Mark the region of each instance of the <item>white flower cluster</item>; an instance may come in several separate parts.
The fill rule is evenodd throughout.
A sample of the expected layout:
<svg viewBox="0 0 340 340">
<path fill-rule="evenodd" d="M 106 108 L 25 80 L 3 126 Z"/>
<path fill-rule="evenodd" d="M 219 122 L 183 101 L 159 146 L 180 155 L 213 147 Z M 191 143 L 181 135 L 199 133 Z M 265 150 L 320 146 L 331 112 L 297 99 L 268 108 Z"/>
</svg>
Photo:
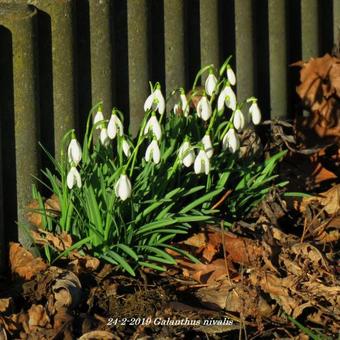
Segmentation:
<svg viewBox="0 0 340 340">
<path fill-rule="evenodd" d="M 211 166 L 211 160 L 214 154 L 214 148 L 211 131 L 212 124 L 217 115 L 222 116 L 226 108 L 232 111 L 231 116 L 221 137 L 222 150 L 226 150 L 231 153 L 236 153 L 240 147 L 240 140 L 238 134 L 245 128 L 246 120 L 242 111 L 243 104 L 238 104 L 236 95 L 232 87 L 236 84 L 236 76 L 230 65 L 226 65 L 222 73 L 226 70 L 226 79 L 219 81 L 210 67 L 209 74 L 205 82 L 204 90 L 196 106 L 197 115 L 208 127 L 202 139 L 194 147 L 190 142 L 190 138 L 186 136 L 178 151 L 178 157 L 175 161 L 186 167 L 192 166 L 196 174 L 209 174 Z M 147 119 L 142 128 L 140 136 L 149 137 L 150 141 L 146 149 L 144 157 L 146 162 L 160 163 L 162 159 L 160 145 L 162 138 L 162 128 L 161 123 L 165 110 L 165 100 L 158 82 L 151 91 L 144 104 Z M 108 147 L 111 141 L 117 137 L 126 157 L 131 157 L 130 143 L 125 139 L 123 125 L 116 110 L 113 110 L 109 122 L 105 120 L 100 106 L 96 113 L 93 121 L 95 129 L 100 129 L 100 142 L 104 147 Z M 81 148 L 76 139 L 72 138 L 68 151 L 71 168 L 67 177 L 67 184 L 70 189 L 76 184 L 81 188 L 81 178 L 76 168 L 81 158 Z M 115 195 L 124 201 L 131 197 L 132 186 L 130 181 L 124 169 L 115 185 Z M 174 106 L 174 113 L 189 118 L 190 112 L 190 101 L 185 94 L 184 89 L 180 89 L 179 97 L 181 101 Z M 254 125 L 260 124 L 261 115 L 256 98 L 252 97 L 246 101 L 250 103 L 249 114 Z M 216 98 L 216 109 L 212 108 Z M 158 112 L 160 119 L 156 118 Z"/>
</svg>

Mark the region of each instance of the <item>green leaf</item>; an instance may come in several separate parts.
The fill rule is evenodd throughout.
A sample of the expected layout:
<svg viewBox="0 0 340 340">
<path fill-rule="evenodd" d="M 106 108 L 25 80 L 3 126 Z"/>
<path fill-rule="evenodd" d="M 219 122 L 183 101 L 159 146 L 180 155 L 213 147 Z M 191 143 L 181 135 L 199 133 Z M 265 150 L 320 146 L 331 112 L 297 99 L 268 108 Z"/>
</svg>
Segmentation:
<svg viewBox="0 0 340 340">
<path fill-rule="evenodd" d="M 133 249 L 128 246 L 124 244 L 117 244 L 116 247 L 121 249 L 122 250 L 131 257 L 135 260 L 138 261 L 138 256 Z"/>
<path fill-rule="evenodd" d="M 223 190 L 223 188 L 219 188 L 221 189 L 218 189 L 206 194 L 192 202 L 180 210 L 180 213 L 184 213 L 183 214 L 188 212 L 194 208 L 198 206 L 204 204 L 202 203 L 208 202 L 217 195 Z"/>
<path fill-rule="evenodd" d="M 124 258 L 115 252 L 111 250 L 109 250 L 104 256 L 103 254 L 103 258 L 109 261 L 112 259 L 122 268 L 127 271 L 130 275 L 135 276 L 135 273 L 131 266 L 128 263 Z M 112 261 L 111 263 L 113 263 Z"/>
</svg>

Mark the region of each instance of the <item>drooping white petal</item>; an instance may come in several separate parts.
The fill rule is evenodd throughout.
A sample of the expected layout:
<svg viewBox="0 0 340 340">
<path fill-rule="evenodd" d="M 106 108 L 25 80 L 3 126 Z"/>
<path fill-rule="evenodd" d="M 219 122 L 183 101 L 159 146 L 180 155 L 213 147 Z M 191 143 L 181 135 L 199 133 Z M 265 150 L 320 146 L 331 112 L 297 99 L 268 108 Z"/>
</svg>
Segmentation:
<svg viewBox="0 0 340 340">
<path fill-rule="evenodd" d="M 236 83 L 236 77 L 234 72 L 230 66 L 231 65 L 228 65 L 227 70 L 227 78 L 230 84 L 234 86 Z"/>
<path fill-rule="evenodd" d="M 197 115 L 202 119 L 205 121 L 206 121 L 210 118 L 212 114 L 212 110 L 211 105 L 207 97 L 203 95 L 197 105 Z"/>
<path fill-rule="evenodd" d="M 181 104 L 184 116 L 187 117 L 188 117 L 190 108 L 189 104 L 187 100 L 187 98 L 185 94 L 181 94 L 180 96 L 181 100 Z"/>
<path fill-rule="evenodd" d="M 118 133 L 121 137 L 123 134 L 123 125 L 121 121 L 117 115 L 116 114 L 112 114 L 108 124 L 107 130 L 109 138 L 112 139 L 114 139 Z"/>
<path fill-rule="evenodd" d="M 127 175 L 126 174 L 122 174 L 117 182 L 115 186 L 115 193 L 117 197 L 124 201 L 128 198 L 131 197 L 132 188 L 131 183 Z"/>
<path fill-rule="evenodd" d="M 224 87 L 220 93 L 218 98 L 218 102 L 217 105 L 218 111 L 222 111 L 224 108 L 226 95 L 227 91 L 227 87 Z"/>
<path fill-rule="evenodd" d="M 151 130 L 153 134 L 156 138 L 158 140 L 160 140 L 162 134 L 160 125 L 156 117 L 157 116 L 151 116 L 146 125 L 144 131 L 144 135 L 148 134 L 150 130 Z"/>
<path fill-rule="evenodd" d="M 95 115 L 93 120 L 93 124 L 96 125 L 96 129 L 100 129 L 101 128 L 101 124 L 99 124 L 99 122 L 104 121 L 104 117 L 102 111 L 100 110 L 98 110 Z"/>
<path fill-rule="evenodd" d="M 148 162 L 152 159 L 155 164 L 158 164 L 160 161 L 160 150 L 158 145 L 157 140 L 154 139 L 149 145 L 146 150 L 145 156 L 145 160 Z"/>
<path fill-rule="evenodd" d="M 160 114 L 161 116 L 165 111 L 165 100 L 161 91 L 158 87 L 154 92 L 154 101 L 155 99 L 157 103 L 157 107 L 158 111 Z"/>
<path fill-rule="evenodd" d="M 232 153 L 234 153 L 238 150 L 240 146 L 240 142 L 237 134 L 234 128 L 230 128 L 224 137 L 222 141 L 222 144 L 223 150 L 227 150 L 226 149 Z"/>
<path fill-rule="evenodd" d="M 154 93 L 151 93 L 147 98 L 145 101 L 144 106 L 144 110 L 145 112 L 151 109 L 152 107 L 152 106 L 154 99 Z"/>
<path fill-rule="evenodd" d="M 216 76 L 212 73 L 210 73 L 207 78 L 205 82 L 205 89 L 206 93 L 211 97 L 216 87 L 218 81 L 217 80 Z"/>
<path fill-rule="evenodd" d="M 109 145 L 110 141 L 110 139 L 108 135 L 107 128 L 106 129 L 105 127 L 101 129 L 100 134 L 100 140 L 102 145 L 106 147 Z"/>
<path fill-rule="evenodd" d="M 180 105 L 179 104 L 175 104 L 174 106 L 174 110 L 173 108 L 175 114 L 178 115 L 180 115 L 182 113 L 182 109 Z"/>
<path fill-rule="evenodd" d="M 123 138 L 122 143 L 122 148 L 124 153 L 126 157 L 130 157 L 131 153 L 130 148 L 130 144 L 124 139 L 126 138 Z"/>
<path fill-rule="evenodd" d="M 234 111 L 236 110 L 237 104 L 236 96 L 234 92 L 230 86 L 228 86 L 227 85 L 225 95 L 226 93 L 225 100 L 225 105 L 229 108 Z"/>
<path fill-rule="evenodd" d="M 233 124 L 237 131 L 242 131 L 245 125 L 245 121 L 244 116 L 241 110 L 239 109 L 238 108 L 235 112 L 233 122 Z"/>
<path fill-rule="evenodd" d="M 253 102 L 250 107 L 249 110 L 249 112 L 250 114 L 254 125 L 258 125 L 261 121 L 261 112 L 257 104 L 257 102 Z"/>
<path fill-rule="evenodd" d="M 68 147 L 68 157 L 69 163 L 73 163 L 76 167 L 78 165 L 81 160 L 82 154 L 82 152 L 81 147 L 78 141 L 74 138 L 72 138 Z"/>
<path fill-rule="evenodd" d="M 194 170 L 196 174 L 204 173 L 207 175 L 209 174 L 210 170 L 210 161 L 205 151 L 201 149 L 196 157 L 194 164 Z"/>
<path fill-rule="evenodd" d="M 192 148 L 191 147 L 190 142 L 186 141 L 185 140 L 179 149 L 179 157 L 182 162 L 186 167 L 190 167 L 194 162 L 195 158 L 195 154 Z"/>
<path fill-rule="evenodd" d="M 81 188 L 82 184 L 80 175 L 76 167 L 72 166 L 67 175 L 67 180 L 66 178 L 68 188 L 71 189 L 72 189 L 75 184 L 77 184 L 78 188 Z"/>
<path fill-rule="evenodd" d="M 204 149 L 208 157 L 211 158 L 213 155 L 213 146 L 211 140 L 210 135 L 206 134 L 202 139 L 202 144 L 203 142 Z"/>
</svg>

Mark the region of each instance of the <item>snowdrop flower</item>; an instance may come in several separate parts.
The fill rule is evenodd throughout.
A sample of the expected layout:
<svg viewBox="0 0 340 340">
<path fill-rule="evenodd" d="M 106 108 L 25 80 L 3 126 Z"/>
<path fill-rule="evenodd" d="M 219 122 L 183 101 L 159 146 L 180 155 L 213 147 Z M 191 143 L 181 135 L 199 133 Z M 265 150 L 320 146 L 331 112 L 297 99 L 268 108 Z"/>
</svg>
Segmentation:
<svg viewBox="0 0 340 340">
<path fill-rule="evenodd" d="M 81 160 L 82 156 L 82 152 L 81 147 L 79 143 L 76 139 L 74 134 L 73 132 L 72 138 L 68 147 L 68 159 L 70 164 L 77 166 Z"/>
<path fill-rule="evenodd" d="M 70 190 L 72 189 L 75 184 L 77 184 L 78 188 L 81 188 L 82 184 L 80 175 L 78 171 L 75 166 L 72 166 L 67 175 L 67 185 Z"/>
<path fill-rule="evenodd" d="M 205 135 L 202 139 L 202 144 L 203 142 L 204 149 L 209 159 L 212 157 L 213 153 L 213 148 L 210 136 L 209 134 L 205 134 Z"/>
<path fill-rule="evenodd" d="M 217 103 L 218 111 L 224 110 L 224 105 L 225 105 L 229 108 L 234 111 L 236 110 L 237 103 L 236 96 L 229 84 L 225 86 L 221 92 L 218 98 L 218 105 Z"/>
<path fill-rule="evenodd" d="M 124 153 L 126 157 L 130 157 L 131 153 L 130 149 L 130 145 L 125 139 L 124 137 L 122 140 L 122 148 Z"/>
<path fill-rule="evenodd" d="M 160 84 L 156 85 L 156 89 L 149 95 L 144 104 L 144 110 L 145 112 L 151 109 L 155 111 L 158 110 L 158 112 L 162 115 L 165 111 L 165 100 L 160 89 Z"/>
<path fill-rule="evenodd" d="M 196 157 L 194 164 L 194 170 L 196 174 L 204 173 L 207 175 L 209 174 L 210 170 L 210 162 L 209 158 L 204 150 L 200 150 L 197 156 Z"/>
<path fill-rule="evenodd" d="M 237 109 L 234 114 L 233 123 L 233 124 L 237 131 L 242 131 L 245 125 L 245 121 L 244 116 L 241 110 L 239 109 Z"/>
<path fill-rule="evenodd" d="M 119 179 L 115 186 L 115 192 L 116 196 L 120 198 L 123 202 L 124 201 L 131 196 L 132 189 L 130 180 L 126 174 L 122 174 Z"/>
<path fill-rule="evenodd" d="M 179 157 L 182 162 L 184 166 L 189 167 L 194 163 L 195 159 L 195 154 L 191 146 L 189 141 L 184 141 L 180 148 L 179 149 Z"/>
<path fill-rule="evenodd" d="M 113 112 L 109 121 L 107 129 L 108 135 L 110 139 L 114 139 L 118 133 L 120 137 L 121 136 L 123 135 L 123 125 L 121 121 L 118 116 L 114 113 Z"/>
<path fill-rule="evenodd" d="M 148 121 L 145 127 L 144 131 L 144 135 L 148 134 L 150 130 L 151 130 L 154 136 L 158 140 L 160 140 L 162 134 L 160 125 L 155 115 L 152 115 Z"/>
<path fill-rule="evenodd" d="M 230 84 L 233 86 L 236 84 L 236 78 L 235 74 L 230 65 L 228 65 L 227 68 L 227 78 Z"/>
<path fill-rule="evenodd" d="M 212 110 L 211 105 L 208 99 L 204 94 L 199 101 L 197 105 L 197 115 L 202 119 L 205 121 L 206 121 L 210 118 L 212 114 Z"/>
<path fill-rule="evenodd" d="M 109 145 L 110 141 L 110 139 L 108 135 L 107 128 L 103 127 L 100 132 L 100 140 L 102 145 L 106 147 Z"/>
<path fill-rule="evenodd" d="M 189 113 L 189 108 L 190 110 L 189 104 L 187 100 L 187 98 L 185 94 L 183 93 L 181 93 L 180 97 L 181 101 L 181 105 L 183 112 L 184 116 L 187 117 L 188 117 Z"/>
<path fill-rule="evenodd" d="M 234 128 L 230 128 L 232 129 L 229 129 L 223 138 L 222 142 L 222 146 L 223 150 L 229 149 L 227 150 L 234 154 L 239 148 L 240 146 L 240 142 L 238 137 Z"/>
<path fill-rule="evenodd" d="M 104 118 L 101 107 L 100 107 L 96 113 L 94 117 L 93 124 L 97 126 L 95 127 L 97 128 L 95 129 L 99 129 L 101 128 L 101 124 L 99 124 L 97 125 L 96 124 L 102 121 L 104 121 Z"/>
<path fill-rule="evenodd" d="M 252 103 L 249 109 L 249 114 L 251 115 L 252 121 L 254 125 L 258 125 L 261 121 L 261 112 L 259 108 L 256 100 L 252 100 Z"/>
<path fill-rule="evenodd" d="M 179 115 L 183 114 L 186 117 L 188 117 L 190 108 L 186 95 L 183 93 L 180 94 L 181 103 L 179 104 L 175 104 L 174 106 L 174 110 L 175 114 Z"/>
<path fill-rule="evenodd" d="M 210 96 L 212 96 L 213 93 L 216 88 L 218 82 L 216 77 L 213 73 L 209 73 L 209 74 L 205 82 L 205 89 L 206 93 Z"/>
<path fill-rule="evenodd" d="M 152 158 L 152 161 L 156 164 L 158 164 L 160 161 L 160 151 L 157 140 L 155 138 L 149 145 L 146 150 L 145 157 L 145 159 L 148 163 Z"/>
</svg>

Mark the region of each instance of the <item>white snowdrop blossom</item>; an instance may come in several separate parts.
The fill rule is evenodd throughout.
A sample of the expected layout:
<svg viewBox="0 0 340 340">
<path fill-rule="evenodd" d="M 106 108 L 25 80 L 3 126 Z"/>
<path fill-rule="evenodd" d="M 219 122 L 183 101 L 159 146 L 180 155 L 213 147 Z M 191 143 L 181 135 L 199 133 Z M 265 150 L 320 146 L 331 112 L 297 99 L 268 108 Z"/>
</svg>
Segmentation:
<svg viewBox="0 0 340 340">
<path fill-rule="evenodd" d="M 218 106 L 218 111 L 220 111 L 224 109 L 224 105 L 234 111 L 236 109 L 237 103 L 236 96 L 229 84 L 227 85 L 226 85 L 220 93 L 219 98 L 218 96 L 218 101 L 217 108 Z"/>
<path fill-rule="evenodd" d="M 256 101 L 255 102 L 254 100 L 249 109 L 249 114 L 251 115 L 252 121 L 254 125 L 258 125 L 261 121 L 261 112 Z"/>
<path fill-rule="evenodd" d="M 130 145 L 126 140 L 124 137 L 122 140 L 122 148 L 124 153 L 126 157 L 130 157 L 131 156 Z"/>
<path fill-rule="evenodd" d="M 95 115 L 93 120 L 93 124 L 96 125 L 96 129 L 100 129 L 101 128 L 101 124 L 98 123 L 104 121 L 104 117 L 102 112 L 99 108 Z"/>
<path fill-rule="evenodd" d="M 227 78 L 230 84 L 233 86 L 236 84 L 236 78 L 235 74 L 230 65 L 228 65 L 227 68 Z"/>
<path fill-rule="evenodd" d="M 117 135 L 122 136 L 123 134 L 123 125 L 121 121 L 118 116 L 114 113 L 112 113 L 111 117 L 108 124 L 107 129 L 108 134 L 109 138 L 113 140 Z"/>
<path fill-rule="evenodd" d="M 155 115 L 152 115 L 148 121 L 145 127 L 144 131 L 144 135 L 147 135 L 151 129 L 152 132 L 154 137 L 158 140 L 160 140 L 162 135 L 161 127 Z"/>
<path fill-rule="evenodd" d="M 213 152 L 213 147 L 211 139 L 209 134 L 205 134 L 205 135 L 202 139 L 202 143 L 204 147 L 204 149 L 206 153 L 209 158 L 209 160 L 212 156 L 214 151 Z"/>
<path fill-rule="evenodd" d="M 124 201 L 128 198 L 131 197 L 132 188 L 131 183 L 127 175 L 126 174 L 122 174 L 117 182 L 115 186 L 115 193 L 117 197 Z"/>
<path fill-rule="evenodd" d="M 184 141 L 180 148 L 179 149 L 179 157 L 184 166 L 189 167 L 194 163 L 195 159 L 195 155 L 194 151 L 191 146 L 189 141 Z"/>
<path fill-rule="evenodd" d="M 205 82 L 205 89 L 206 93 L 210 96 L 212 96 L 213 93 L 216 88 L 218 82 L 216 76 L 212 73 L 210 73 L 207 78 Z"/>
<path fill-rule="evenodd" d="M 158 110 L 161 116 L 165 111 L 165 100 L 159 86 L 149 95 L 144 104 L 144 110 L 145 112 L 151 109 L 154 111 Z"/>
<path fill-rule="evenodd" d="M 245 125 L 245 121 L 244 116 L 241 110 L 240 109 L 236 109 L 235 114 L 234 112 L 233 124 L 237 131 L 242 131 Z"/>
<path fill-rule="evenodd" d="M 180 96 L 181 101 L 181 105 L 183 112 L 184 116 L 187 117 L 188 117 L 190 108 L 189 105 L 186 95 L 183 92 Z"/>
<path fill-rule="evenodd" d="M 79 143 L 74 136 L 73 136 L 68 147 L 68 159 L 70 164 L 77 166 L 81 160 L 82 156 L 82 151 L 81 147 Z"/>
<path fill-rule="evenodd" d="M 158 164 L 160 161 L 160 151 L 157 140 L 155 138 L 149 145 L 146 150 L 145 155 L 145 159 L 148 163 L 152 158 L 152 161 L 156 164 Z"/>
<path fill-rule="evenodd" d="M 194 164 L 194 170 L 196 174 L 204 173 L 207 175 L 209 174 L 210 170 L 210 162 L 209 158 L 204 150 L 200 150 L 197 156 L 196 157 Z"/>
<path fill-rule="evenodd" d="M 197 115 L 202 119 L 205 121 L 206 121 L 211 117 L 212 113 L 212 108 L 210 103 L 207 97 L 205 96 L 206 95 L 202 96 L 197 105 Z"/>
<path fill-rule="evenodd" d="M 240 145 L 239 137 L 238 136 L 234 128 L 230 128 L 232 129 L 229 129 L 223 138 L 222 142 L 222 146 L 223 150 L 227 150 L 226 149 L 232 153 L 234 153 L 239 149 Z"/>
<path fill-rule="evenodd" d="M 80 175 L 78 171 L 75 166 L 72 166 L 69 171 L 67 175 L 67 179 L 66 180 L 68 188 L 71 190 L 76 183 L 79 189 L 80 187 L 81 189 L 82 184 Z"/>
<path fill-rule="evenodd" d="M 110 139 L 108 135 L 107 128 L 103 127 L 102 129 L 101 127 L 100 136 L 100 140 L 102 145 L 106 147 L 109 145 L 110 141 Z"/>
</svg>

